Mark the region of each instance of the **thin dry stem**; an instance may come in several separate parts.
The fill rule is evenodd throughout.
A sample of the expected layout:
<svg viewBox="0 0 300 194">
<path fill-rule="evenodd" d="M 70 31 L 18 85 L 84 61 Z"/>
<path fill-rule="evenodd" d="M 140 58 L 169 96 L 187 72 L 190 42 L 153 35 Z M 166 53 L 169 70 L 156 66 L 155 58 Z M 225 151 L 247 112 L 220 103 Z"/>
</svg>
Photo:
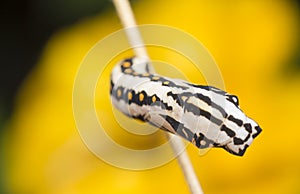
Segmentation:
<svg viewBox="0 0 300 194">
<path fill-rule="evenodd" d="M 126 34 L 129 41 L 133 48 L 135 55 L 139 57 L 149 59 L 148 55 L 139 31 L 136 25 L 135 19 L 130 5 L 128 0 L 112 0 L 115 6 L 118 14 L 123 26 L 126 31 Z M 183 172 L 186 181 L 192 194 L 202 194 L 203 192 L 190 160 L 182 141 L 180 137 L 177 136 L 173 137 L 168 132 L 168 136 L 173 139 L 170 142 L 173 150 L 175 154 L 180 153 L 177 158 L 179 164 Z"/>
<path fill-rule="evenodd" d="M 137 57 L 149 59 L 148 55 L 139 31 L 137 27 L 133 13 L 133 12 L 129 3 L 128 0 L 113 0 L 113 2 L 117 11 L 118 15 L 125 30 L 128 39 L 133 48 L 134 52 Z"/>
</svg>

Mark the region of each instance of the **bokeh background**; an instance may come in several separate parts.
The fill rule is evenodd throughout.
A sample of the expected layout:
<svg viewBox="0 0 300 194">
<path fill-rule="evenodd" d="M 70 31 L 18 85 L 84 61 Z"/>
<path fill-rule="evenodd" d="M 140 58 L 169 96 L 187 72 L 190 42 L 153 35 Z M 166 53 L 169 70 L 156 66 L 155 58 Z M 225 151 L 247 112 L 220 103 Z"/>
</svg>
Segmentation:
<svg viewBox="0 0 300 194">
<path fill-rule="evenodd" d="M 1 193 L 155 193 L 188 193 L 188 189 L 176 160 L 158 168 L 142 171 L 133 171 L 116 168 L 105 163 L 93 155 L 85 146 L 76 129 L 72 111 L 72 89 L 76 72 L 83 58 L 92 46 L 107 35 L 122 28 L 116 15 L 111 2 L 102 0 L 75 1 L 26 0 L 1 2 L 1 28 L 0 33 L 1 49 L 0 120 L 1 134 L 0 189 Z M 255 141 L 243 158 L 233 156 L 222 150 L 214 149 L 200 157 L 196 149 L 190 145 L 187 149 L 198 177 L 206 193 L 300 193 L 300 153 L 299 144 L 300 128 L 298 124 L 300 103 L 300 1 L 290 0 L 240 0 L 232 1 L 212 0 L 208 1 L 196 0 L 185 1 L 173 0 L 134 0 L 132 4 L 139 24 L 163 24 L 179 28 L 193 35 L 207 47 L 219 65 L 227 90 L 239 96 L 242 109 L 259 122 L 264 131 Z M 143 144 L 145 148 L 151 147 L 152 137 L 132 140 L 125 135 L 120 141 L 136 143 L 135 148 Z M 113 118 L 107 117 L 106 124 L 121 130 L 113 122 Z M 153 51 L 153 55 L 159 56 L 160 51 Z M 189 74 L 192 80 L 196 78 Z M 109 104 L 104 107 L 110 109 Z"/>
</svg>

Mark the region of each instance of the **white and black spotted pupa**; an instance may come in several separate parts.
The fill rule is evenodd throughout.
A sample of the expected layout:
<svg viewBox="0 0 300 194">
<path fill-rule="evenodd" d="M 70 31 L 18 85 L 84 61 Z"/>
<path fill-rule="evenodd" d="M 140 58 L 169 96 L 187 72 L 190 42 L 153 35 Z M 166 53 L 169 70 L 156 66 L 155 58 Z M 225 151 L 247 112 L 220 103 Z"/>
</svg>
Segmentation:
<svg viewBox="0 0 300 194">
<path fill-rule="evenodd" d="M 110 92 L 112 101 L 115 107 L 127 115 L 150 123 L 160 128 L 181 136 L 200 148 L 220 147 L 235 155 L 242 156 L 255 138 L 262 131 L 258 124 L 250 118 L 246 116 L 239 106 L 239 102 L 237 97 L 215 87 L 192 84 L 182 80 L 174 79 L 161 76 L 153 73 L 149 71 L 149 65 L 146 60 L 138 58 L 130 58 L 122 61 L 114 67 L 111 76 L 111 88 Z"/>
</svg>

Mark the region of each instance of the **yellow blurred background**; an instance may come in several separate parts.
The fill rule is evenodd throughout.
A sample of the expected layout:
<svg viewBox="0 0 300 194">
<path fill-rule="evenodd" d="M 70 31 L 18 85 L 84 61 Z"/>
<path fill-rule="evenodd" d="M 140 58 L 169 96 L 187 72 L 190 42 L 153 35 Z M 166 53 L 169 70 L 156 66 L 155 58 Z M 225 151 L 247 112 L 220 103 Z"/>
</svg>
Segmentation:
<svg viewBox="0 0 300 194">
<path fill-rule="evenodd" d="M 300 105 L 300 61 L 292 60 L 299 55 L 299 9 L 294 1 L 278 0 L 245 0 L 227 1 L 213 0 L 209 1 L 197 0 L 184 1 L 172 0 L 133 1 L 133 7 L 138 24 L 160 24 L 172 26 L 188 32 L 204 44 L 214 57 L 221 71 L 227 91 L 239 96 L 241 108 L 261 125 L 263 131 L 253 143 L 243 157 L 236 157 L 221 149 L 213 149 L 203 156 L 199 156 L 197 149 L 189 145 L 187 150 L 205 193 L 300 193 L 300 151 L 298 143 L 300 134 L 300 128 L 298 124 Z M 141 171 L 124 170 L 108 164 L 99 159 L 88 150 L 80 137 L 75 125 L 72 109 L 72 90 L 75 77 L 82 60 L 90 49 L 101 39 L 122 28 L 114 10 L 110 7 L 97 16 L 84 19 L 74 25 L 61 29 L 54 34 L 43 49 L 43 53 L 36 67 L 28 76 L 17 96 L 16 107 L 6 127 L 7 132 L 2 139 L 2 146 L 4 162 L 4 187 L 8 193 L 19 194 L 44 193 L 159 193 L 188 193 L 189 191 L 176 159 L 158 168 Z M 125 135 L 119 141 L 128 142 L 135 148 L 145 143 L 145 148 L 157 143 L 153 136 L 134 140 Z M 111 117 L 99 112 L 99 118 L 105 117 L 105 125 L 112 130 L 122 130 Z M 191 80 L 196 81 L 197 77 L 187 69 L 187 74 Z M 104 104 L 105 110 L 111 110 L 111 104 Z M 159 50 L 155 50 L 152 54 L 159 57 Z M 109 71 L 104 71 L 104 76 L 109 78 Z M 99 99 L 109 97 L 108 92 L 103 95 Z"/>
</svg>

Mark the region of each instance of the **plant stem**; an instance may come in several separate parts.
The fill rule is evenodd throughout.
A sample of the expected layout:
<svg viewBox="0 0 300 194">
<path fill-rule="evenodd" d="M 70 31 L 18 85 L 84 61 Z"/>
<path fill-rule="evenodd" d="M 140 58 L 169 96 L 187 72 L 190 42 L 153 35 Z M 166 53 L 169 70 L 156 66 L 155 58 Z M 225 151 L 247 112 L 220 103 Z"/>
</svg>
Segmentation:
<svg viewBox="0 0 300 194">
<path fill-rule="evenodd" d="M 124 28 L 128 39 L 133 48 L 134 52 L 137 57 L 149 59 L 148 55 L 141 36 L 136 24 L 132 9 L 128 1 L 129 0 L 112 0 L 115 6 L 119 17 Z M 177 160 L 183 172 L 186 181 L 189 187 L 190 192 L 193 194 L 202 194 L 203 192 L 196 175 L 188 155 L 186 151 L 183 143 L 180 137 L 172 135 L 168 133 L 167 134 L 171 140 L 170 143 L 173 150 L 174 154 L 178 154 Z"/>
</svg>

